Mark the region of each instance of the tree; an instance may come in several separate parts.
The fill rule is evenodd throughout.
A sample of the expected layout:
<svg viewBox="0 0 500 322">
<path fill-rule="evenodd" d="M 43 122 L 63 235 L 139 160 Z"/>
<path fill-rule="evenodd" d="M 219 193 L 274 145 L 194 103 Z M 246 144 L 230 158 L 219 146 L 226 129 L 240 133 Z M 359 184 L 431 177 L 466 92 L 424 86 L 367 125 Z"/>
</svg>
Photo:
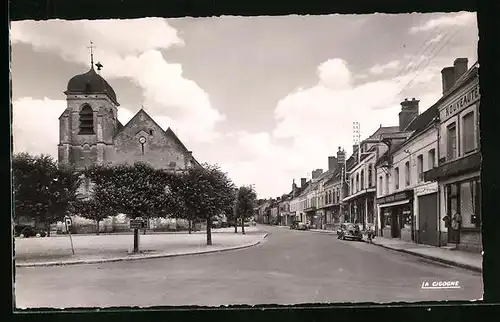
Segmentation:
<svg viewBox="0 0 500 322">
<path fill-rule="evenodd" d="M 244 228 L 244 224 L 245 220 L 253 216 L 254 209 L 256 202 L 257 195 L 252 186 L 243 186 L 238 189 L 236 205 L 236 210 L 237 216 L 241 221 L 242 234 L 245 234 Z"/>
<path fill-rule="evenodd" d="M 101 183 L 99 184 L 94 184 L 90 196 L 86 198 L 77 198 L 72 204 L 73 213 L 87 219 L 94 220 L 96 224 L 97 235 L 99 235 L 100 226 L 100 222 L 109 217 L 113 217 L 118 215 L 118 211 L 111 206 L 110 197 L 112 194 L 107 188 L 108 184 Z"/>
<path fill-rule="evenodd" d="M 211 230 L 212 218 L 231 208 L 234 202 L 234 185 L 228 177 L 226 173 L 222 172 L 217 165 L 212 165 L 204 164 L 203 166 L 190 168 L 180 174 L 181 180 L 184 184 L 181 188 L 180 194 L 184 197 L 186 208 L 192 211 L 193 216 L 206 221 L 207 245 L 212 245 Z"/>
<path fill-rule="evenodd" d="M 30 218 L 37 223 L 44 223 L 48 234 L 50 237 L 50 224 L 62 220 L 67 213 L 72 203 L 75 199 L 77 195 L 77 190 L 80 184 L 79 173 L 72 168 L 60 165 L 49 155 L 43 155 L 33 156 L 27 153 L 14 154 L 12 161 L 14 188 L 14 216 L 17 221 L 22 215 Z"/>
<path fill-rule="evenodd" d="M 138 162 L 132 165 L 124 164 L 109 166 L 105 165 L 91 166 L 85 171 L 85 175 L 90 178 L 96 187 L 103 185 L 106 195 L 106 201 L 110 208 L 117 212 L 126 214 L 129 218 L 133 220 L 139 217 L 146 219 L 153 217 L 161 216 L 168 212 L 168 208 L 173 204 L 172 198 L 166 194 L 165 188 L 168 182 L 171 177 L 165 171 L 156 169 L 145 163 Z M 134 252 L 138 252 L 138 229 L 134 229 Z"/>
</svg>

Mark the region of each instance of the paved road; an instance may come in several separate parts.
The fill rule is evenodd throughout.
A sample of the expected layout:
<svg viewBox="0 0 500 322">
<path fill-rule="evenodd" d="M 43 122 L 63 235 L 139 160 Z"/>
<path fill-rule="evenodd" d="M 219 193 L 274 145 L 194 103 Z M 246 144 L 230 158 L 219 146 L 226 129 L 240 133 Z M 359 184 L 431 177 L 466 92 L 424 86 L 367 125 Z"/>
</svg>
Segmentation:
<svg viewBox="0 0 500 322">
<path fill-rule="evenodd" d="M 379 302 L 441 300 L 470 300 L 482 297 L 482 277 L 478 273 L 439 264 L 365 243 L 337 240 L 335 236 L 310 232 L 294 231 L 273 227 L 263 227 L 270 233 L 265 243 L 249 249 L 204 255 L 77 266 L 21 268 L 16 268 L 16 302 L 18 308 L 33 307 L 81 307 L 199 305 L 215 306 L 231 304 L 292 304 L 318 302 Z M 421 290 L 421 284 L 427 280 L 455 280 L 460 281 L 461 289 Z"/>
</svg>

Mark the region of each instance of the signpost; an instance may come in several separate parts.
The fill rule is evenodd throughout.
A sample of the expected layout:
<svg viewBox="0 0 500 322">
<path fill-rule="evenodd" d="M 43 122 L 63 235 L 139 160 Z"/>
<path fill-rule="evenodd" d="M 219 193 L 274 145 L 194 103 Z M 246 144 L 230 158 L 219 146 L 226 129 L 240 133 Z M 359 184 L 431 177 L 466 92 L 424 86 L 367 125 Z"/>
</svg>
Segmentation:
<svg viewBox="0 0 500 322">
<path fill-rule="evenodd" d="M 145 222 L 142 217 L 137 217 L 135 218 L 130 220 L 130 229 L 134 229 L 134 247 L 133 252 L 138 254 L 139 250 L 139 229 L 141 229 L 145 227 Z"/>
<path fill-rule="evenodd" d="M 73 256 L 75 254 L 74 252 L 74 248 L 71 234 L 71 230 L 70 229 L 72 224 L 72 220 L 70 216 L 65 216 L 64 219 L 66 230 L 68 233 L 70 240 L 72 252 Z"/>
</svg>

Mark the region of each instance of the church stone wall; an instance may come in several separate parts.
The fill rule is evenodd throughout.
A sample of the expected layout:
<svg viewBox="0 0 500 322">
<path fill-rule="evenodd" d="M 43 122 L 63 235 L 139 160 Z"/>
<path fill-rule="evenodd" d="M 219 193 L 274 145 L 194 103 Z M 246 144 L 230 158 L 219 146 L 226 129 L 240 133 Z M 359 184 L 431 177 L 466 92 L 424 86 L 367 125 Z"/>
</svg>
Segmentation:
<svg viewBox="0 0 500 322">
<path fill-rule="evenodd" d="M 114 161 L 117 163 L 125 163 L 132 164 L 136 162 L 145 162 L 156 168 L 166 168 L 177 169 L 185 167 L 185 153 L 183 149 L 174 139 L 170 137 L 149 117 L 144 113 L 140 111 L 120 133 L 115 138 L 115 154 Z M 146 139 L 144 146 L 144 154 L 139 139 L 143 135 Z"/>
</svg>

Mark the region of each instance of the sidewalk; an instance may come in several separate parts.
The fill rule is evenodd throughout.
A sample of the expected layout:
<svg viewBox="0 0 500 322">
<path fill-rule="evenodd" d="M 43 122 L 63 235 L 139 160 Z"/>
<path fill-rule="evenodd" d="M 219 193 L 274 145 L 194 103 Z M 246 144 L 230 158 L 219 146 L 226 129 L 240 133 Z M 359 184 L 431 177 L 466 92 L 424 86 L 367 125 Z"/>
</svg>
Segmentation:
<svg viewBox="0 0 500 322">
<path fill-rule="evenodd" d="M 237 234 L 224 231 L 212 233 L 212 246 L 206 246 L 206 234 L 152 234 L 139 236 L 139 254 L 132 253 L 133 235 L 77 235 L 73 236 L 74 255 L 72 254 L 69 236 L 65 238 L 37 238 L 15 239 L 15 257 L 16 267 L 53 266 L 81 264 L 90 264 L 108 262 L 189 255 L 202 254 L 247 248 L 261 243 L 268 234 L 253 227 L 248 227 L 246 234 L 242 236 L 241 231 Z"/>
<path fill-rule="evenodd" d="M 410 254 L 437 261 L 447 264 L 471 270 L 478 272 L 482 272 L 482 255 L 479 253 L 475 253 L 458 250 L 443 248 L 420 244 L 416 244 L 412 242 L 403 241 L 398 239 L 391 239 L 377 236 L 372 243 L 388 249 Z"/>
<path fill-rule="evenodd" d="M 474 253 L 446 248 L 436 247 L 422 244 L 418 244 L 397 239 L 386 238 L 377 236 L 377 237 L 373 239 L 373 244 L 389 249 L 440 262 L 446 264 L 459 267 L 478 272 L 482 272 L 482 255 L 479 253 Z M 336 235 L 335 231 L 322 230 L 318 229 L 311 229 L 307 231 L 318 233 Z M 367 242 L 366 235 L 364 241 Z"/>
</svg>

